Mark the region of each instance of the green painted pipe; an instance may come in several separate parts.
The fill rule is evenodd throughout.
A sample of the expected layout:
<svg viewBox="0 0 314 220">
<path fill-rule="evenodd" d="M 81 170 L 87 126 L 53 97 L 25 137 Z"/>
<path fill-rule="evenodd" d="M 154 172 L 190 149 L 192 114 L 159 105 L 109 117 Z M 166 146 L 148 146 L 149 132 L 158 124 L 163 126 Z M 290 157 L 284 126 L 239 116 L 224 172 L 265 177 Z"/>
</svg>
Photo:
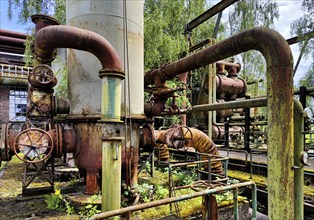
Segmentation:
<svg viewBox="0 0 314 220">
<path fill-rule="evenodd" d="M 304 172 L 303 165 L 300 160 L 301 152 L 304 151 L 304 136 L 302 133 L 302 131 L 304 127 L 304 122 L 303 109 L 302 105 L 298 100 L 294 99 L 294 140 L 295 138 L 294 147 L 294 170 L 295 204 L 295 218 L 296 220 L 300 219 L 304 219 Z"/>
<path fill-rule="evenodd" d="M 102 77 L 102 101 L 101 108 L 102 120 L 107 121 L 120 121 L 121 111 L 121 99 L 122 81 L 122 77 L 120 77 L 120 75 L 114 73 L 110 74 L 106 73 L 107 74 L 102 74 L 101 79 Z"/>
<path fill-rule="evenodd" d="M 252 186 L 252 220 L 256 220 L 257 216 L 257 192 L 255 182 Z"/>
<path fill-rule="evenodd" d="M 233 211 L 234 219 L 237 220 L 239 219 L 239 215 L 238 211 L 239 213 L 238 204 L 238 188 L 234 188 L 236 189 L 233 189 Z"/>
<path fill-rule="evenodd" d="M 113 137 L 109 138 L 103 139 L 102 150 L 102 203 L 101 208 L 102 212 L 104 212 L 119 209 L 121 201 L 121 158 L 122 138 Z"/>
</svg>

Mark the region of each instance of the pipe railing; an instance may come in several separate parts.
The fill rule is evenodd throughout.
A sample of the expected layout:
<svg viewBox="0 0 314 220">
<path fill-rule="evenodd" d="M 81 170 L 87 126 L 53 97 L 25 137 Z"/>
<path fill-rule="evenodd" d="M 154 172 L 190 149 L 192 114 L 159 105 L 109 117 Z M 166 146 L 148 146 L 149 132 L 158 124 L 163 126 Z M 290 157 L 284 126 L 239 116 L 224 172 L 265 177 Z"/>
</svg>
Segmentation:
<svg viewBox="0 0 314 220">
<path fill-rule="evenodd" d="M 124 208 L 97 214 L 92 216 L 91 219 L 102 219 L 115 216 L 121 215 L 125 213 L 141 210 L 155 207 L 186 200 L 191 199 L 202 196 L 211 194 L 218 193 L 228 190 L 231 190 L 244 187 L 251 186 L 252 188 L 252 219 L 256 219 L 257 213 L 257 198 L 256 187 L 255 183 L 251 181 L 246 181 L 248 182 L 244 182 L 225 186 L 221 186 L 211 189 L 204 190 L 199 192 L 196 192 L 189 194 L 173 197 L 155 201 L 147 203 L 131 206 Z M 234 192 L 237 196 L 238 192 L 238 191 Z"/>
</svg>

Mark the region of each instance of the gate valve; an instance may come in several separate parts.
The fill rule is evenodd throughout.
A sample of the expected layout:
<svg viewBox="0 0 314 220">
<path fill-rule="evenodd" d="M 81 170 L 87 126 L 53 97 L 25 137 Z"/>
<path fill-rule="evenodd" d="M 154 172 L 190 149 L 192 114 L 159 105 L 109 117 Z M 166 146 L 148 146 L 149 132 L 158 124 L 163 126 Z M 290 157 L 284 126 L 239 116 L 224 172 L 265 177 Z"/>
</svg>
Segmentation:
<svg viewBox="0 0 314 220">
<path fill-rule="evenodd" d="M 28 79 L 29 83 L 34 86 L 44 88 L 42 87 L 48 88 L 46 87 L 51 88 L 53 87 L 57 84 L 57 80 L 54 75 L 53 71 L 48 65 L 40 64 L 34 68 L 33 72 L 29 74 Z"/>
<path fill-rule="evenodd" d="M 43 161 L 48 158 L 51 154 L 53 150 L 53 140 L 49 133 L 41 129 L 37 128 L 29 128 L 21 132 L 15 137 L 14 142 L 14 152 L 19 159 L 27 163 L 37 163 Z M 20 155 L 22 154 L 23 156 Z"/>
<path fill-rule="evenodd" d="M 176 148 L 176 149 L 185 147 L 183 148 L 186 150 L 187 150 L 191 144 L 193 137 L 192 131 L 186 126 L 179 126 L 175 128 L 170 129 L 172 130 L 170 140 L 170 145 Z"/>
<path fill-rule="evenodd" d="M 179 83 L 177 86 L 176 91 L 179 96 L 183 96 L 186 94 L 183 92 L 188 90 L 188 85 L 185 83 Z"/>
</svg>

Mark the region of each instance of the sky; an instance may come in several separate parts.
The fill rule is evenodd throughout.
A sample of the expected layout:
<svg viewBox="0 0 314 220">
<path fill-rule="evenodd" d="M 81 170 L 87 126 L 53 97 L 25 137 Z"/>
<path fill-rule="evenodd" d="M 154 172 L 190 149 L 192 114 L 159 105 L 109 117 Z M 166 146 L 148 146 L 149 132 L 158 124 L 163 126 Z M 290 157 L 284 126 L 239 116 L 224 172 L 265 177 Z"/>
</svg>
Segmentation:
<svg viewBox="0 0 314 220">
<path fill-rule="evenodd" d="M 290 25 L 292 21 L 302 16 L 302 12 L 301 7 L 302 0 L 277 0 L 280 16 L 278 20 L 275 23 L 275 30 L 279 32 L 286 40 L 292 37 L 290 33 Z M 27 28 L 32 25 L 25 26 L 18 24 L 17 13 L 13 11 L 13 18 L 10 22 L 7 17 L 8 5 L 8 0 L 0 0 L 0 29 L 14 30 L 20 32 L 27 32 Z M 295 82 L 299 81 L 302 76 L 303 76 L 310 65 L 310 57 L 306 59 L 303 57 L 299 66 L 296 74 L 294 80 Z M 299 54 L 299 49 L 297 44 L 291 46 L 291 48 L 295 62 L 298 58 Z M 227 16 L 228 12 L 223 12 L 223 19 Z M 218 1 L 213 1 L 209 0 L 210 2 L 215 3 Z"/>
</svg>

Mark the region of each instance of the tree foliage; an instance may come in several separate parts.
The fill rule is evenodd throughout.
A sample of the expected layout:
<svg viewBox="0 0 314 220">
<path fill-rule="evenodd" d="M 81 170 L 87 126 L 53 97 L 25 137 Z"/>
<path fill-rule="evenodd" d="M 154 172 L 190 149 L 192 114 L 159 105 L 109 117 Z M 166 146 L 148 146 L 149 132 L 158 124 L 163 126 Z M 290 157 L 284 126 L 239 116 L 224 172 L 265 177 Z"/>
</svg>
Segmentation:
<svg viewBox="0 0 314 220">
<path fill-rule="evenodd" d="M 291 27 L 291 34 L 295 35 L 303 35 L 303 36 L 301 36 L 301 41 L 299 44 L 300 49 L 304 54 L 305 58 L 311 58 L 312 62 L 304 76 L 299 82 L 299 86 L 303 86 L 314 87 L 314 32 L 313 34 L 314 26 L 314 1 L 312 0 L 303 0 L 302 5 L 303 16 L 292 22 Z M 311 32 L 312 32 L 312 34 L 304 36 L 304 34 L 310 33 Z"/>
<path fill-rule="evenodd" d="M 229 15 L 229 26 L 230 34 L 232 35 L 240 32 L 257 26 L 272 27 L 275 19 L 278 19 L 279 13 L 277 3 L 273 0 L 242 0 L 232 6 Z M 244 79 L 248 81 L 262 78 L 264 80 L 266 70 L 265 66 L 265 62 L 263 58 L 259 52 L 253 51 L 249 51 L 238 56 L 239 61 L 242 65 L 241 75 Z"/>
<path fill-rule="evenodd" d="M 144 39 L 145 37 L 144 46 L 145 50 L 144 55 L 145 69 L 147 70 L 159 66 L 160 64 L 177 60 L 182 53 L 187 52 L 189 46 L 184 32 L 185 25 L 191 20 L 206 10 L 207 8 L 206 0 L 191 1 L 189 0 L 178 0 L 174 1 L 164 0 L 145 0 L 144 7 Z M 193 38 L 196 39 L 208 38 L 212 32 L 214 24 L 209 22 L 206 22 L 193 31 Z"/>
<path fill-rule="evenodd" d="M 14 10 L 18 10 L 19 18 L 19 22 L 23 24 L 27 24 L 30 20 L 30 16 L 34 15 L 35 14 L 43 14 L 52 16 L 56 18 L 60 23 L 65 24 L 65 0 L 8 0 L 9 5 L 8 10 L 8 18 L 12 20 L 12 11 Z"/>
</svg>

